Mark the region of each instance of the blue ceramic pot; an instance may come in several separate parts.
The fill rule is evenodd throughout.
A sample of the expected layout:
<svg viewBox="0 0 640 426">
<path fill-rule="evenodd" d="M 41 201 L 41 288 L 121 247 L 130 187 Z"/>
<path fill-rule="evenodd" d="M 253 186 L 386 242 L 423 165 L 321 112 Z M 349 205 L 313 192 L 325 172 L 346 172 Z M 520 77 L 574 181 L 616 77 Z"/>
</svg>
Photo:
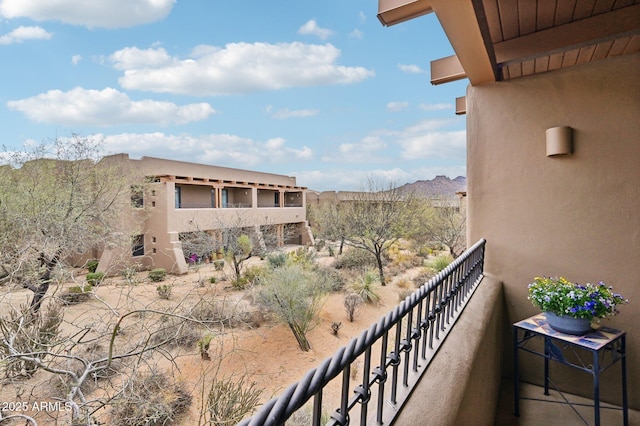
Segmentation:
<svg viewBox="0 0 640 426">
<path fill-rule="evenodd" d="M 576 318 L 564 315 L 560 316 L 550 312 L 545 313 L 548 324 L 551 328 L 562 333 L 574 335 L 583 335 L 589 332 L 591 328 L 591 319 Z"/>
</svg>

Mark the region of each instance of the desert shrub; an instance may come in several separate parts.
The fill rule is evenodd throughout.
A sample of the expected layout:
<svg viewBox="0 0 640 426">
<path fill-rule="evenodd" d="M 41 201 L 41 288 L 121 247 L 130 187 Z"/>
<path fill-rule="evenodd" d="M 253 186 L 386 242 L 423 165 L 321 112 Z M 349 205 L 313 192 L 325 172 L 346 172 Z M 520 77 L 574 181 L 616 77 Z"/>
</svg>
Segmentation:
<svg viewBox="0 0 640 426">
<path fill-rule="evenodd" d="M 262 277 L 266 274 L 266 270 L 263 266 L 251 266 L 247 268 L 242 276 L 248 281 L 248 284 L 257 285 Z"/>
<path fill-rule="evenodd" d="M 413 279 L 414 285 L 416 288 L 421 286 L 427 283 L 434 275 L 433 271 L 429 269 L 430 270 L 425 270 L 418 275 Z"/>
<path fill-rule="evenodd" d="M 214 268 L 217 271 L 222 271 L 224 268 L 225 261 L 223 260 L 216 260 L 213 262 Z"/>
<path fill-rule="evenodd" d="M 277 252 L 279 253 L 275 253 L 271 254 L 266 258 L 268 266 L 271 268 L 276 268 L 284 266 L 286 264 L 288 257 L 287 253 L 283 252 Z"/>
<path fill-rule="evenodd" d="M 105 275 L 103 272 L 94 272 L 92 273 L 88 273 L 86 276 L 86 280 L 88 284 L 92 286 L 96 286 L 100 284 L 103 280 Z"/>
<path fill-rule="evenodd" d="M 210 357 L 208 352 L 210 345 L 211 341 L 212 341 L 214 336 L 210 333 L 206 333 L 202 338 L 198 340 L 197 344 L 202 361 L 203 360 L 209 361 Z"/>
<path fill-rule="evenodd" d="M 139 280 L 137 276 L 138 273 L 136 268 L 134 267 L 126 267 L 122 272 L 122 276 L 125 281 L 128 285 L 133 285 L 138 284 Z"/>
<path fill-rule="evenodd" d="M 251 282 L 250 281 L 247 277 L 243 276 L 238 278 L 231 281 L 233 288 L 239 290 L 243 290 L 245 289 L 249 286 Z"/>
<path fill-rule="evenodd" d="M 437 256 L 430 261 L 429 261 L 427 266 L 437 273 L 445 269 L 454 259 L 448 254 L 442 254 Z"/>
<path fill-rule="evenodd" d="M 306 426 L 314 424 L 313 417 L 313 407 L 312 403 L 308 403 L 300 409 L 296 410 L 290 418 L 286 421 L 285 426 Z M 324 411 L 321 414 L 320 424 L 324 425 L 328 424 L 331 419 L 329 414 Z"/>
<path fill-rule="evenodd" d="M 290 263 L 295 265 L 299 265 L 306 269 L 314 269 L 316 264 L 315 260 L 317 256 L 316 252 L 310 247 L 300 247 L 294 251 L 288 252 L 288 258 Z"/>
<path fill-rule="evenodd" d="M 379 278 L 378 272 L 373 269 L 368 269 L 354 281 L 353 281 L 349 287 L 350 291 L 359 295 L 367 303 L 372 304 L 377 303 L 381 300 L 378 292 Z"/>
<path fill-rule="evenodd" d="M 353 249 L 346 250 L 337 260 L 335 264 L 335 269 L 349 269 L 370 267 L 374 267 L 376 263 L 375 257 L 371 255 L 371 253 L 361 249 L 351 248 Z"/>
<path fill-rule="evenodd" d="M 85 266 L 90 273 L 95 273 L 99 263 L 100 262 L 96 259 L 92 259 L 87 261 Z"/>
<path fill-rule="evenodd" d="M 404 278 L 401 278 L 395 281 L 396 286 L 402 289 L 406 289 L 410 287 L 413 284 L 408 279 Z"/>
<path fill-rule="evenodd" d="M 9 345 L 10 341 L 13 349 L 19 353 L 28 354 L 30 358 L 34 358 L 41 361 L 47 356 L 47 351 L 56 344 L 59 333 L 59 327 L 63 319 L 63 309 L 53 303 L 49 303 L 46 309 L 39 315 L 32 315 L 30 307 L 22 305 L 19 310 L 13 309 L 8 309 L 8 314 L 0 316 L 0 360 L 0 371 L 5 378 L 12 378 L 23 376 L 31 377 L 39 367 L 36 360 L 24 360 L 18 357 L 13 357 Z"/>
<path fill-rule="evenodd" d="M 132 426 L 159 426 L 174 422 L 181 413 L 185 412 L 191 403 L 192 397 L 183 385 L 172 379 L 166 374 L 155 371 L 137 374 L 125 383 L 123 392 L 113 402 L 110 413 L 111 419 L 111 424 L 118 424 Z"/>
<path fill-rule="evenodd" d="M 204 415 L 205 419 L 207 425 L 220 426 L 234 425 L 238 423 L 245 417 L 251 414 L 260 401 L 261 395 L 264 389 L 258 387 L 256 382 L 247 383 L 244 376 L 238 379 L 230 377 L 220 379 L 216 378 L 213 381 L 207 397 L 207 404 Z"/>
<path fill-rule="evenodd" d="M 330 284 L 329 289 L 334 292 L 341 291 L 345 286 L 345 282 L 343 277 L 338 271 L 333 268 L 329 267 L 319 267 L 316 272 L 320 277 L 323 282 L 327 282 Z"/>
<path fill-rule="evenodd" d="M 170 299 L 171 294 L 172 290 L 172 285 L 168 284 L 160 284 L 162 285 L 158 285 L 156 289 L 158 294 L 160 298 L 166 300 Z"/>
<path fill-rule="evenodd" d="M 344 302 L 344 306 L 348 316 L 350 322 L 353 322 L 357 313 L 358 313 L 364 304 L 364 300 L 359 294 L 353 293 L 349 293 L 345 295 Z"/>
<path fill-rule="evenodd" d="M 288 324 L 300 347 L 304 351 L 310 350 L 310 343 L 305 335 L 319 322 L 319 313 L 325 299 L 326 294 L 330 289 L 332 284 L 326 275 L 320 275 L 315 271 L 306 269 L 299 265 L 292 264 L 284 267 L 271 270 L 265 275 L 262 285 L 255 287 L 256 300 L 270 311 L 281 321 Z"/>
<path fill-rule="evenodd" d="M 401 302 L 405 300 L 406 298 L 407 297 L 414 293 L 414 290 L 408 289 L 404 289 L 398 292 L 399 301 Z"/>
<path fill-rule="evenodd" d="M 75 304 L 84 301 L 88 300 L 92 295 L 92 291 L 93 287 L 90 283 L 82 286 L 72 286 L 68 288 L 57 296 L 60 301 L 64 304 Z"/>
<path fill-rule="evenodd" d="M 209 281 L 211 284 L 215 284 L 217 282 L 217 278 L 215 276 L 211 276 L 209 279 Z"/>
<path fill-rule="evenodd" d="M 167 274 L 166 269 L 162 268 L 158 268 L 151 270 L 148 275 L 150 280 L 153 282 L 160 282 L 165 280 Z"/>
<path fill-rule="evenodd" d="M 241 303 L 232 301 L 227 299 L 214 301 L 208 301 L 203 299 L 190 309 L 186 316 L 200 322 L 228 327 L 238 327 L 242 325 L 254 325 L 254 314 L 249 308 L 247 302 Z"/>
<path fill-rule="evenodd" d="M 168 346 L 181 347 L 193 347 L 194 344 L 200 336 L 200 331 L 191 322 L 171 317 L 163 316 L 156 330 L 153 331 L 149 341 L 151 345 L 156 345 L 165 342 Z"/>
</svg>

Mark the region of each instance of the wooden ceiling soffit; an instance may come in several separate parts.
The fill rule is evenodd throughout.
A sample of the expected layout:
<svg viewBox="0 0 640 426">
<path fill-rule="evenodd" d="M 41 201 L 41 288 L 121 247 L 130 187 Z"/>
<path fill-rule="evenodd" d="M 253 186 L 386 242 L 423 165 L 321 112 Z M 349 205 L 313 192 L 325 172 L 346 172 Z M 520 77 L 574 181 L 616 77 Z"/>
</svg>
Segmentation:
<svg viewBox="0 0 640 426">
<path fill-rule="evenodd" d="M 482 0 L 463 1 L 443 0 L 431 0 L 431 6 L 448 38 L 467 77 L 472 85 L 476 85 L 484 83 L 497 81 L 499 76 L 492 45 L 490 41 L 490 36 Z"/>
<path fill-rule="evenodd" d="M 385 26 L 391 26 L 429 13 L 432 11 L 430 1 L 426 0 L 378 0 L 378 20 Z"/>
<path fill-rule="evenodd" d="M 565 51 L 576 49 L 613 40 L 622 37 L 640 33 L 640 3 L 607 13 L 594 16 L 501 42 L 494 45 L 496 61 L 499 66 L 505 66 L 551 55 Z"/>
</svg>

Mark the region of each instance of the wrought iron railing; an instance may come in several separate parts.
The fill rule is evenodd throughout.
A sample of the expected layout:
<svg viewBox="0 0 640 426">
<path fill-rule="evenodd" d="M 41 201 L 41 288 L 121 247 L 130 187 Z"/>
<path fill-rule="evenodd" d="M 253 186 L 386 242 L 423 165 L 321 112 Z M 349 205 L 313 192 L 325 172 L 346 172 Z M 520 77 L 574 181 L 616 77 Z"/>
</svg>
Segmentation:
<svg viewBox="0 0 640 426">
<path fill-rule="evenodd" d="M 240 426 L 284 425 L 291 416 L 313 397 L 312 424 L 318 426 L 327 421 L 323 415 L 323 390 L 342 373 L 340 384 L 340 407 L 331 414 L 327 424 L 332 426 L 355 424 L 365 425 L 388 424 L 396 417 L 411 391 L 428 366 L 483 276 L 485 240 L 481 239 L 447 267 L 409 296 L 378 322 L 355 338 L 316 368 L 309 371 L 302 380 L 288 387 L 280 396 L 265 403 L 254 416 L 241 422 Z M 352 383 L 352 366 L 361 360 L 363 364 L 361 384 Z M 373 367 L 377 356 L 380 364 Z M 353 409 L 359 404 L 359 409 Z"/>
</svg>

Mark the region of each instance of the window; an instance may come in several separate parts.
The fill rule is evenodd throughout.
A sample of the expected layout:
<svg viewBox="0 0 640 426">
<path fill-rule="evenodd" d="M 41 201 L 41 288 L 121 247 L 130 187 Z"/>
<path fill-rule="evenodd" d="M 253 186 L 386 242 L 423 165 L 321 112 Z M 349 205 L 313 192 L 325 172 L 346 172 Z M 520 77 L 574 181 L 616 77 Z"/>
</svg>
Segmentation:
<svg viewBox="0 0 640 426">
<path fill-rule="evenodd" d="M 134 257 L 143 256 L 144 254 L 144 235 L 140 234 L 141 235 L 135 235 L 132 240 L 132 256 Z"/>
<path fill-rule="evenodd" d="M 274 207 L 279 207 L 280 205 L 280 194 L 279 192 L 275 192 L 274 195 Z"/>
<path fill-rule="evenodd" d="M 222 189 L 221 195 L 222 199 L 222 206 L 223 208 L 227 208 L 228 206 L 228 190 L 226 189 Z"/>
<path fill-rule="evenodd" d="M 135 186 L 131 186 L 131 203 L 132 207 L 137 208 L 142 208 L 144 204 L 143 188 L 142 187 L 138 185 L 133 185 Z"/>
<path fill-rule="evenodd" d="M 175 188 L 175 208 L 180 208 L 181 204 L 181 188 L 177 186 Z"/>
</svg>

